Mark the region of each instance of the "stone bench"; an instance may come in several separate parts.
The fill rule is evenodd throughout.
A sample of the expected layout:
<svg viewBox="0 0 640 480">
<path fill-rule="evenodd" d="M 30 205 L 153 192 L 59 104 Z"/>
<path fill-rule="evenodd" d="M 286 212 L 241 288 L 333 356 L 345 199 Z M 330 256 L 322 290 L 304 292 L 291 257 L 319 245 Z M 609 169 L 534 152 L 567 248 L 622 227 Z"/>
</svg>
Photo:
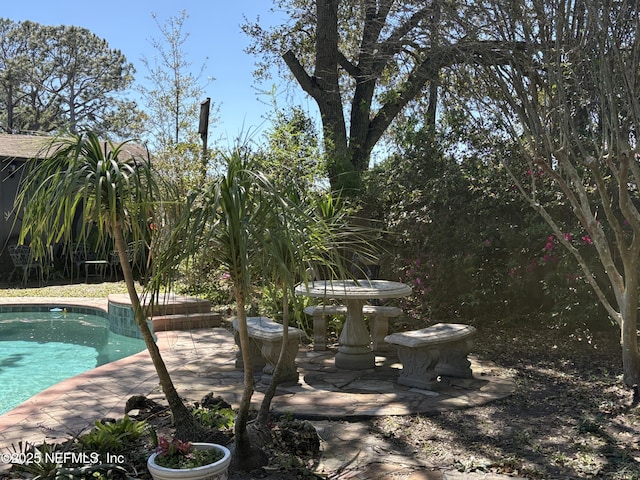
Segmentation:
<svg viewBox="0 0 640 480">
<path fill-rule="evenodd" d="M 385 337 L 385 341 L 397 349 L 398 358 L 404 365 L 397 382 L 408 386 L 426 389 L 432 389 L 438 385 L 438 377 L 472 378 L 473 374 L 467 356 L 470 352 L 473 345 L 472 340 L 476 333 L 476 329 L 470 325 L 440 323 L 424 329 L 395 333 Z"/>
<path fill-rule="evenodd" d="M 247 317 L 248 336 L 250 340 L 249 351 L 254 368 L 262 368 L 263 374 L 262 383 L 270 383 L 274 370 L 279 358 L 283 340 L 283 325 L 276 322 L 267 317 Z M 282 382 L 298 382 L 298 375 L 295 360 L 303 331 L 289 326 L 288 333 L 288 340 L 283 359 Z M 238 319 L 234 318 L 233 323 L 235 343 L 240 349 L 236 357 L 236 368 L 244 368 L 238 328 Z"/>
<path fill-rule="evenodd" d="M 388 333 L 389 318 L 394 318 L 399 316 L 403 313 L 399 307 L 387 306 L 364 305 L 363 314 L 369 317 L 372 346 L 374 352 L 384 352 L 388 350 L 388 344 L 383 340 Z M 344 305 L 317 305 L 304 308 L 304 312 L 313 317 L 314 347 L 314 351 L 322 351 L 326 350 L 327 335 L 327 316 L 332 315 L 345 315 L 348 308 Z"/>
</svg>

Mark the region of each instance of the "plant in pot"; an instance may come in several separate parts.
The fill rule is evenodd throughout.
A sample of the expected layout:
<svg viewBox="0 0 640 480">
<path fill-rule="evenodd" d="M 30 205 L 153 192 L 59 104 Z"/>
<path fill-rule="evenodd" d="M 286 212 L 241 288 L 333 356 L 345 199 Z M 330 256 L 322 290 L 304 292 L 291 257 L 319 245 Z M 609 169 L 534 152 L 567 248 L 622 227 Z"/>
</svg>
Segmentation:
<svg viewBox="0 0 640 480">
<path fill-rule="evenodd" d="M 228 468 L 231 461 L 230 451 L 222 445 L 211 443 L 198 443 L 184 442 L 175 438 L 171 440 L 160 437 L 156 451 L 148 458 L 147 467 L 154 480 L 186 479 L 193 480 L 226 480 Z"/>
</svg>

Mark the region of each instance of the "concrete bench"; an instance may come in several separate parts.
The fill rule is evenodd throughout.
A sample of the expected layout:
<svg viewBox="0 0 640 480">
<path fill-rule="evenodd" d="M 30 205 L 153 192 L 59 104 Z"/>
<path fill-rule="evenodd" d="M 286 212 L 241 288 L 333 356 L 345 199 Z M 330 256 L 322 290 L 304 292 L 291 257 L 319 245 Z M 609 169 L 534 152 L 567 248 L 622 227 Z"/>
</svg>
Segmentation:
<svg viewBox="0 0 640 480">
<path fill-rule="evenodd" d="M 248 336 L 250 340 L 249 351 L 254 368 L 261 367 L 264 374 L 261 380 L 262 383 L 270 383 L 274 370 L 279 358 L 283 340 L 283 326 L 267 317 L 247 317 Z M 283 382 L 298 382 L 298 375 L 295 360 L 303 331 L 289 326 L 288 333 L 288 340 L 285 350 L 283 361 Z M 235 341 L 240 350 L 236 357 L 236 368 L 244 368 L 238 328 L 238 319 L 233 319 L 234 337 Z"/>
<path fill-rule="evenodd" d="M 426 389 L 432 389 L 438 385 L 438 377 L 472 378 L 473 374 L 467 356 L 470 352 L 473 345 L 472 340 L 476 333 L 476 329 L 469 325 L 440 323 L 424 329 L 390 334 L 385 338 L 386 342 L 396 347 L 399 360 L 403 363 L 403 368 L 398 379 L 399 384 Z"/>
<path fill-rule="evenodd" d="M 388 344 L 383 340 L 388 333 L 389 318 L 394 318 L 399 316 L 403 313 L 399 307 L 387 306 L 364 305 L 363 314 L 369 317 L 370 329 L 373 352 L 383 352 L 388 351 Z M 327 316 L 332 315 L 344 315 L 348 312 L 346 305 L 317 305 L 305 308 L 304 312 L 313 317 L 314 346 L 314 351 L 322 351 L 326 350 L 327 335 Z"/>
</svg>

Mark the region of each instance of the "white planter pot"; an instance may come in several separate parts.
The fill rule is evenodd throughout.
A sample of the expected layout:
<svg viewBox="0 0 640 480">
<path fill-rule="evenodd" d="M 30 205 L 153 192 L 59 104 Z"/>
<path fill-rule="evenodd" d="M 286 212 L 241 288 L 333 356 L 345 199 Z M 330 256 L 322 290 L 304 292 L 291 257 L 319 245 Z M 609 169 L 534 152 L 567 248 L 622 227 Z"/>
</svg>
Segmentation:
<svg viewBox="0 0 640 480">
<path fill-rule="evenodd" d="M 227 448 L 221 445 L 209 443 L 193 443 L 194 449 L 217 449 L 222 450 L 224 454 L 223 458 L 214 463 L 191 469 L 173 469 L 160 466 L 155 463 L 156 453 L 152 454 L 149 458 L 147 464 L 148 469 L 154 480 L 227 480 L 228 476 L 228 468 L 231 461 L 231 453 Z"/>
</svg>

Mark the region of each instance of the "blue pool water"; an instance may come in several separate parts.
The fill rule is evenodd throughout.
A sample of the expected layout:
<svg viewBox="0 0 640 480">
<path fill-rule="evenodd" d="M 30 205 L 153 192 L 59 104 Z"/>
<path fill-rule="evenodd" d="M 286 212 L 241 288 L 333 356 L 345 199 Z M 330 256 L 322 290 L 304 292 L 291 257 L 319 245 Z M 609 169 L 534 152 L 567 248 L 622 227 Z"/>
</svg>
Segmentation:
<svg viewBox="0 0 640 480">
<path fill-rule="evenodd" d="M 110 331 L 108 319 L 101 316 L 61 311 L 53 312 L 20 312 L 0 313 L 0 414 L 5 413 L 39 392 L 61 381 L 99 366 L 135 354 L 145 349 L 143 340 L 118 335 Z"/>
</svg>

